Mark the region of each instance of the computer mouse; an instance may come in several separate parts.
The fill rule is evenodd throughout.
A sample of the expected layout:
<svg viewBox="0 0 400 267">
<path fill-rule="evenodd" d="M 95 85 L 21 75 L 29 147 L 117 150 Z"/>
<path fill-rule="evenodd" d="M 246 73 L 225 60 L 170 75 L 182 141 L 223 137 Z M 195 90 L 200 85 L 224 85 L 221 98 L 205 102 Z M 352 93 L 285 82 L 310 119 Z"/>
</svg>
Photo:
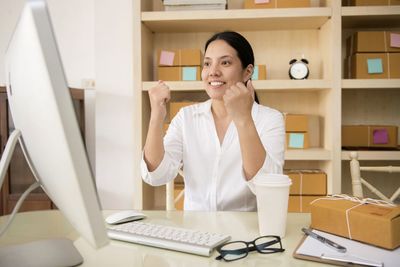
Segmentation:
<svg viewBox="0 0 400 267">
<path fill-rule="evenodd" d="M 146 216 L 146 215 L 142 213 L 136 211 L 130 210 L 124 210 L 126 211 L 122 211 L 114 213 L 113 214 L 108 216 L 105 220 L 108 224 L 114 225 L 115 224 L 119 224 L 132 221 L 139 220 L 147 217 Z"/>
</svg>

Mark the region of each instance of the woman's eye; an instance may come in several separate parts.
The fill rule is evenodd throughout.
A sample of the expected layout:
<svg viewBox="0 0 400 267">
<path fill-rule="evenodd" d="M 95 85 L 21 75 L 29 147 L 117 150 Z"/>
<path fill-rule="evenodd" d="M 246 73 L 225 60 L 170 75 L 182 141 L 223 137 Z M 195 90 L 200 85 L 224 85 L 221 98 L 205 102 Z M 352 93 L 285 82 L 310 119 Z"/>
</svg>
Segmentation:
<svg viewBox="0 0 400 267">
<path fill-rule="evenodd" d="M 228 61 L 222 61 L 221 64 L 225 66 L 228 65 L 230 65 L 230 62 Z"/>
<path fill-rule="evenodd" d="M 210 66 L 210 63 L 208 62 L 204 62 L 203 66 L 204 64 L 204 67 L 206 67 Z"/>
</svg>

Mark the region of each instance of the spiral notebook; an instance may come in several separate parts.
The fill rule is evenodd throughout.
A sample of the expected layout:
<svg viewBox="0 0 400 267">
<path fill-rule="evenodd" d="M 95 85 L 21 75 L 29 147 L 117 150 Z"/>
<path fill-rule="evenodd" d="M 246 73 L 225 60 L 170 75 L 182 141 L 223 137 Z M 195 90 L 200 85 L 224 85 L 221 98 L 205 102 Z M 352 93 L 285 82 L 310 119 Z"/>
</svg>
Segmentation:
<svg viewBox="0 0 400 267">
<path fill-rule="evenodd" d="M 309 236 L 304 236 L 295 250 L 293 254 L 294 258 L 319 262 L 323 263 L 332 264 L 343 266 L 374 266 L 395 267 L 399 267 L 400 257 L 400 248 L 393 250 L 388 250 L 369 245 L 356 241 L 341 237 L 331 234 L 316 230 L 312 231 L 339 244 L 347 248 L 347 253 L 342 253 L 338 252 L 331 248 L 323 244 L 319 241 Z M 322 258 L 322 254 L 331 259 Z M 357 263 L 362 261 L 364 264 Z"/>
</svg>

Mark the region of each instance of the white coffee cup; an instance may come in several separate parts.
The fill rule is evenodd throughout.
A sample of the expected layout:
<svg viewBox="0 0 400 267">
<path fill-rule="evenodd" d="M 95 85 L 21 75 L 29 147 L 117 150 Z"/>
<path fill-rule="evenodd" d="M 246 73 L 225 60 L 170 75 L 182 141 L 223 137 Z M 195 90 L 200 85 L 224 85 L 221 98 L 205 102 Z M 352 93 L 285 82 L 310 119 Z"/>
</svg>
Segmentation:
<svg viewBox="0 0 400 267">
<path fill-rule="evenodd" d="M 261 236 L 268 235 L 276 235 L 281 237 L 285 237 L 289 194 L 289 188 L 292 183 L 290 178 L 286 175 L 280 174 L 268 174 L 266 175 L 256 177 L 253 182 L 255 186 L 258 214 L 259 230 Z"/>
</svg>

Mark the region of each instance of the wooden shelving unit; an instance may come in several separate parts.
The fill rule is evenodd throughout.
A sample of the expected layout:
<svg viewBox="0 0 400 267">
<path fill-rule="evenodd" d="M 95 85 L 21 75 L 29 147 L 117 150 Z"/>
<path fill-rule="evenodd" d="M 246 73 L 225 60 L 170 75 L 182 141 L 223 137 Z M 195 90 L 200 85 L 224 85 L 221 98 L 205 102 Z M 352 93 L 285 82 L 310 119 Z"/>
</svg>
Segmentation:
<svg viewBox="0 0 400 267">
<path fill-rule="evenodd" d="M 157 49 L 199 48 L 203 51 L 204 43 L 213 33 L 228 29 L 237 31 L 244 35 L 251 43 L 255 52 L 256 64 L 267 64 L 267 80 L 253 81 L 261 103 L 284 112 L 319 115 L 322 121 L 321 134 L 322 139 L 320 148 L 301 150 L 288 150 L 285 154 L 287 167 L 310 168 L 322 168 L 328 175 L 328 193 L 342 193 L 342 159 L 344 163 L 347 151 L 341 150 L 341 125 L 346 122 L 350 106 L 343 102 L 346 95 L 373 93 L 378 89 L 392 97 L 399 96 L 400 80 L 357 80 L 343 79 L 342 70 L 344 56 L 343 53 L 345 38 L 353 32 L 371 26 L 371 18 L 374 27 L 387 27 L 392 28 L 400 26 L 400 7 L 341 7 L 341 1 L 332 0 L 320 1 L 320 5 L 307 8 L 296 8 L 253 10 L 243 10 L 243 0 L 228 0 L 229 10 L 177 12 L 163 12 L 161 0 L 143 0 L 134 7 L 137 18 L 134 22 L 134 31 L 140 33 L 140 44 L 135 52 L 135 64 L 141 66 L 139 73 L 135 73 L 135 87 L 141 89 L 142 96 L 138 103 L 141 107 L 142 114 L 141 129 L 142 136 L 138 142 L 144 143 L 150 111 L 147 91 L 157 83 L 156 56 Z M 172 91 L 172 99 L 202 101 L 207 98 L 203 90 L 202 82 L 182 82 L 173 81 L 167 82 Z M 287 73 L 290 59 L 303 56 L 309 60 L 310 76 L 308 80 L 300 81 L 289 80 Z M 142 208 L 162 208 L 164 188 L 155 188 L 142 184 L 142 188 L 138 188 L 138 194 L 142 195 Z M 361 153 L 362 158 L 400 160 L 397 153 L 383 152 L 375 152 Z M 359 120 L 363 119 L 357 113 L 349 117 Z M 400 96 L 394 101 L 400 105 Z M 400 118 L 395 121 L 400 126 Z M 394 104 L 390 111 L 395 111 Z M 387 101 L 385 96 L 381 102 Z"/>
</svg>

